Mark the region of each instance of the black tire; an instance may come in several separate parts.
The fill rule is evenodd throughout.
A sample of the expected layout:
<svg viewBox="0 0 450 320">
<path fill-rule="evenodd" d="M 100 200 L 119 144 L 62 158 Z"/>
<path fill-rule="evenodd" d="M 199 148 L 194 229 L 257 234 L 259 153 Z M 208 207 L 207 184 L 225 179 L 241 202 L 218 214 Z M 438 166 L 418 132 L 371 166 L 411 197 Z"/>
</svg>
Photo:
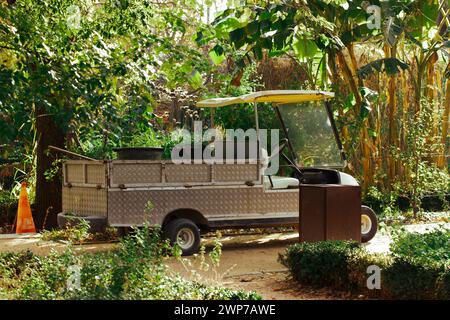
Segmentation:
<svg viewBox="0 0 450 320">
<path fill-rule="evenodd" d="M 165 238 L 170 240 L 170 241 L 173 246 L 176 242 L 180 246 L 183 255 L 191 255 L 196 253 L 199 251 L 200 241 L 200 232 L 196 224 L 190 220 L 181 218 L 170 221 L 166 224 L 163 229 L 163 233 Z M 184 239 L 177 239 L 180 232 L 184 232 L 188 240 Z M 192 239 L 189 237 L 193 237 Z"/>
<path fill-rule="evenodd" d="M 372 209 L 368 207 L 363 205 L 362 207 L 361 205 L 361 218 L 363 221 L 363 216 L 369 217 L 370 221 L 370 229 L 366 232 L 364 234 L 362 229 L 361 231 L 361 241 L 364 243 L 369 241 L 376 235 L 378 227 L 378 223 L 376 214 L 375 213 Z"/>
</svg>

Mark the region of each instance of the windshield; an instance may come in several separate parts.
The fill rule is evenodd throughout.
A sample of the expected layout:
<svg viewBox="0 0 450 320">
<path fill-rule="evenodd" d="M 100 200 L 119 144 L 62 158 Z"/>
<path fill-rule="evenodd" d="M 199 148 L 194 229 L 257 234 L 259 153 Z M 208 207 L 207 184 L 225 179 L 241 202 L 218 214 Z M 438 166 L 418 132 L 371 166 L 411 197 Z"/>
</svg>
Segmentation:
<svg viewBox="0 0 450 320">
<path fill-rule="evenodd" d="M 319 102 L 307 102 L 300 105 L 285 105 L 279 106 L 279 110 L 287 128 L 290 140 L 298 161 L 299 167 L 343 167 L 343 162 L 334 136 L 332 127 L 323 101 Z"/>
</svg>

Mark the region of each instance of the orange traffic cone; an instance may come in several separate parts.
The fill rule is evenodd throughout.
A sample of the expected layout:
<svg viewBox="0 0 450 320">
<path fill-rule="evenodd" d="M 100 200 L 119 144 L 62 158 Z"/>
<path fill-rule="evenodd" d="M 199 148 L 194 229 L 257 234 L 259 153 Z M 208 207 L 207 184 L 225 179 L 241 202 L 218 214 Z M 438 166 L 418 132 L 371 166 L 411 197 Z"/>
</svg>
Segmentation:
<svg viewBox="0 0 450 320">
<path fill-rule="evenodd" d="M 32 215 L 27 192 L 27 185 L 24 181 L 21 186 L 21 189 L 19 201 L 18 211 L 17 215 L 16 234 L 31 233 L 36 233 L 34 222 Z"/>
</svg>

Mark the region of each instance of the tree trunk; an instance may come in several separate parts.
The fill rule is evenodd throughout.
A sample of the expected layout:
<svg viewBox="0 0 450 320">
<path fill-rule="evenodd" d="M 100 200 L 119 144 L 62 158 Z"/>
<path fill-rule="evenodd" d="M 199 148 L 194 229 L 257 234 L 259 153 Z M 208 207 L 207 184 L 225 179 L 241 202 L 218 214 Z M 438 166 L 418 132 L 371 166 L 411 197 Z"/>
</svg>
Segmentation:
<svg viewBox="0 0 450 320">
<path fill-rule="evenodd" d="M 427 107 L 431 108 L 432 112 L 430 116 L 429 122 L 432 129 L 432 135 L 427 138 L 427 144 L 433 144 L 434 137 L 438 136 L 439 128 L 439 109 L 437 104 L 438 98 L 436 94 L 438 83 L 439 85 L 438 75 L 438 71 L 435 67 L 438 60 L 438 54 L 435 52 L 431 57 L 427 64 L 426 77 L 427 84 L 426 89 L 426 95 L 429 106 Z M 428 160 L 432 162 L 437 162 L 437 157 L 434 155 L 427 155 Z"/>
<path fill-rule="evenodd" d="M 53 164 L 56 159 L 56 154 L 48 152 L 48 146 L 52 145 L 57 147 L 64 148 L 64 136 L 63 132 L 54 121 L 51 115 L 47 114 L 44 108 L 40 107 L 36 107 L 36 136 L 37 140 L 36 157 L 36 186 L 35 209 L 35 224 L 38 229 L 52 228 L 57 226 L 57 214 L 62 211 L 62 197 L 61 180 L 59 174 L 48 181 L 45 175 L 46 171 L 52 168 Z"/>
<path fill-rule="evenodd" d="M 414 103 L 411 98 L 411 94 L 414 92 L 410 92 L 411 87 L 408 86 L 408 80 L 406 72 L 402 70 L 400 78 L 401 80 L 402 95 L 402 99 L 401 130 L 399 130 L 399 146 L 400 152 L 407 152 L 408 146 L 406 141 L 406 137 L 409 129 L 410 130 L 408 122 L 409 120 L 410 106 Z M 410 171 L 408 167 L 403 164 L 403 162 L 399 163 L 400 174 L 403 178 L 406 183 L 410 185 L 411 178 Z"/>
<path fill-rule="evenodd" d="M 352 70 L 352 69 L 348 60 L 347 62 L 347 58 L 344 52 L 344 50 L 341 51 L 337 53 L 337 57 L 339 62 L 342 67 L 344 73 L 344 77 L 349 85 L 351 90 L 355 97 L 357 109 L 355 113 L 355 114 L 359 114 L 362 100 L 359 90 L 357 82 L 355 80 L 357 77 L 355 70 Z"/>
<path fill-rule="evenodd" d="M 396 116 L 397 118 L 397 100 L 396 98 L 397 88 L 396 84 L 397 80 L 395 75 L 390 75 L 388 78 L 388 114 L 389 136 L 388 143 L 391 148 L 397 149 L 398 145 Z M 397 167 L 397 161 L 390 151 L 388 157 L 388 167 L 389 185 L 393 182 L 398 172 Z M 388 58 L 396 58 L 396 47 L 390 47 L 386 44 L 384 48 L 385 52 L 385 56 Z"/>
</svg>

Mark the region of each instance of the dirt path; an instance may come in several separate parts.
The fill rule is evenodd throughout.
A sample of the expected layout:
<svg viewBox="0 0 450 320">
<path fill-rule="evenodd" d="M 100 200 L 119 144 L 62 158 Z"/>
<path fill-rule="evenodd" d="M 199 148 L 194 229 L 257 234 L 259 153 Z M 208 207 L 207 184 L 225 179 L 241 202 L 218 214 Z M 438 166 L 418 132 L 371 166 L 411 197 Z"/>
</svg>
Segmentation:
<svg viewBox="0 0 450 320">
<path fill-rule="evenodd" d="M 214 267 L 207 254 L 212 248 L 211 239 L 203 242 L 207 247 L 204 257 L 209 268 L 201 268 L 202 256 L 184 258 L 182 262 L 176 260 L 172 258 L 166 261 L 168 268 L 175 273 L 179 273 L 186 278 L 203 282 L 212 285 L 221 285 L 232 288 L 258 292 L 265 299 L 271 300 L 322 299 L 357 299 L 362 297 L 352 296 L 350 293 L 298 285 L 290 279 L 287 268 L 278 262 L 278 255 L 284 252 L 288 245 L 298 242 L 298 233 L 278 233 L 270 234 L 249 236 L 227 237 L 223 238 L 222 256 L 218 268 Z"/>
<path fill-rule="evenodd" d="M 318 288 L 307 286 L 303 286 L 291 280 L 287 271 L 286 272 L 272 273 L 263 273 L 258 275 L 248 276 L 235 276 L 224 280 L 223 285 L 230 288 L 241 289 L 248 291 L 255 291 L 261 295 L 266 300 L 320 300 L 365 299 L 365 296 L 357 296 L 347 292 L 333 290 L 326 288 Z"/>
<path fill-rule="evenodd" d="M 220 266 L 215 270 L 221 278 L 229 276 L 238 275 L 257 274 L 263 272 L 275 272 L 284 271 L 287 269 L 277 262 L 278 254 L 283 252 L 287 246 L 298 241 L 297 234 L 293 233 L 279 233 L 266 235 L 236 236 L 223 237 L 221 241 L 222 245 L 222 256 L 220 260 Z M 214 275 L 214 270 L 208 270 L 208 272 L 200 272 L 201 257 L 202 256 L 183 258 L 185 265 L 190 263 L 192 268 L 208 278 Z M 166 264 L 173 270 L 181 273 L 184 275 L 188 274 L 185 269 L 182 263 L 173 259 L 169 259 Z M 208 256 L 208 252 L 212 250 L 212 243 L 211 239 L 205 239 L 202 244 L 206 246 L 207 250 L 205 257 L 207 263 L 212 264 Z"/>
<path fill-rule="evenodd" d="M 29 250 L 38 255 L 48 255 L 51 251 L 62 252 L 67 249 L 67 243 L 50 241 L 44 241 L 41 239 L 39 234 L 33 235 L 22 235 L 7 234 L 3 235 L 0 235 L 0 253 L 5 252 L 19 252 Z M 92 244 L 78 245 L 74 246 L 75 252 L 97 252 L 110 250 L 117 247 L 118 243 L 99 243 L 97 244 Z"/>
</svg>

